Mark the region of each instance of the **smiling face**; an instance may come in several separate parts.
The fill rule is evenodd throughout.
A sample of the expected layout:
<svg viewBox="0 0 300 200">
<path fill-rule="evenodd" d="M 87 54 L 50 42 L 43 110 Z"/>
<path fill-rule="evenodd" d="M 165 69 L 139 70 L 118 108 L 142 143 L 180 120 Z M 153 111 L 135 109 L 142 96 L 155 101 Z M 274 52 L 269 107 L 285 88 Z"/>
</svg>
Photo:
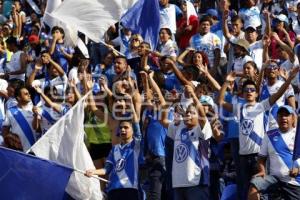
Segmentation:
<svg viewBox="0 0 300 200">
<path fill-rule="evenodd" d="M 271 62 L 266 69 L 266 77 L 269 79 L 274 79 L 278 77 L 279 73 L 279 67 L 276 63 L 272 62 Z"/>
<path fill-rule="evenodd" d="M 199 28 L 200 34 L 202 34 L 203 35 L 209 33 L 210 31 L 211 25 L 209 21 L 204 21 L 200 23 L 200 30 Z"/>
<path fill-rule="evenodd" d="M 171 40 L 171 36 L 169 32 L 165 29 L 161 29 L 159 34 L 160 40 L 162 43 L 166 43 L 170 38 Z"/>
</svg>

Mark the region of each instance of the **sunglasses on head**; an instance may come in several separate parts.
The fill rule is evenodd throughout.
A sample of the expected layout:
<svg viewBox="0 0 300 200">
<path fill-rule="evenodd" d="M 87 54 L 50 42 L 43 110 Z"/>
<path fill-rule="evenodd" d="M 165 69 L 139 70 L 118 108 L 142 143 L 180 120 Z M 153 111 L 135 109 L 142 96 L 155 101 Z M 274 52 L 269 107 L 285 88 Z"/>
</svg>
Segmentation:
<svg viewBox="0 0 300 200">
<path fill-rule="evenodd" d="M 251 93 L 256 91 L 256 88 L 244 88 L 243 91 L 247 93 L 250 93 L 251 91 Z"/>
</svg>

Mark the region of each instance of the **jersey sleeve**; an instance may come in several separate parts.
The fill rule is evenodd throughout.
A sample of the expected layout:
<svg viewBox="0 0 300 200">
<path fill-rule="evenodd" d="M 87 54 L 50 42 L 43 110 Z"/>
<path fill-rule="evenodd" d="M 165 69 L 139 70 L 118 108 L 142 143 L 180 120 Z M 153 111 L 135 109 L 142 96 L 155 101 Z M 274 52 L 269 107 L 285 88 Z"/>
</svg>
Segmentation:
<svg viewBox="0 0 300 200">
<path fill-rule="evenodd" d="M 210 122 L 209 123 L 208 119 L 206 119 L 206 122 L 202 130 L 201 129 L 202 133 L 202 139 L 207 140 L 212 137 L 212 130 Z"/>
</svg>

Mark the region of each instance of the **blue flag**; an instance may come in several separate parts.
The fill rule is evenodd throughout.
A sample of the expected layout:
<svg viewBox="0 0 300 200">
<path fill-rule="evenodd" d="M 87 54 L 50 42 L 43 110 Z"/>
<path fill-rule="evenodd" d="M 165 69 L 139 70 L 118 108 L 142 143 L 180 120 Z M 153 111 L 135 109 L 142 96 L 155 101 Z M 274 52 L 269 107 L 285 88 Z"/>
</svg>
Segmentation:
<svg viewBox="0 0 300 200">
<path fill-rule="evenodd" d="M 294 145 L 293 160 L 295 160 L 299 158 L 300 158 L 300 118 L 298 118 L 297 126 L 296 131 L 295 141 Z"/>
<path fill-rule="evenodd" d="M 34 200 L 51 200 L 55 199 L 57 200 L 65 198 L 65 189 L 68 182 L 70 176 L 73 171 L 72 169 L 62 166 L 50 161 L 40 159 L 34 156 L 15 151 L 0 147 L 0 198 L 3 199 L 17 200 L 21 199 Z"/>
<path fill-rule="evenodd" d="M 160 19 L 159 4 L 158 0 L 139 0 L 136 4 L 127 11 L 121 18 L 121 22 L 123 26 L 130 29 L 133 33 L 137 33 L 141 35 L 146 42 L 150 43 L 152 49 L 155 49 L 158 41 L 159 32 L 160 24 Z"/>
</svg>

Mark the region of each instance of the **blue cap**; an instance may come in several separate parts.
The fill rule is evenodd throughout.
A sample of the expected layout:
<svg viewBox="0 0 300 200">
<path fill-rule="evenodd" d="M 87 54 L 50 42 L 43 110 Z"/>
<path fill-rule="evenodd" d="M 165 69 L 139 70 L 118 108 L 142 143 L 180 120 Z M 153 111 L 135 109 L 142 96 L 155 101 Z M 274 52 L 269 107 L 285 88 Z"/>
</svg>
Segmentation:
<svg viewBox="0 0 300 200">
<path fill-rule="evenodd" d="M 207 13 L 208 15 L 218 17 L 218 11 L 215 9 L 209 9 L 206 11 L 206 15 Z"/>
<path fill-rule="evenodd" d="M 208 105 L 213 107 L 214 106 L 214 102 L 212 98 L 213 97 L 211 97 L 207 95 L 202 95 L 200 98 L 200 103 L 204 105 Z"/>
<path fill-rule="evenodd" d="M 278 109 L 277 113 L 278 113 L 284 110 L 288 112 L 290 114 L 294 114 L 295 112 L 293 108 L 291 106 L 287 105 L 282 105 L 284 106 L 280 106 Z"/>
</svg>

